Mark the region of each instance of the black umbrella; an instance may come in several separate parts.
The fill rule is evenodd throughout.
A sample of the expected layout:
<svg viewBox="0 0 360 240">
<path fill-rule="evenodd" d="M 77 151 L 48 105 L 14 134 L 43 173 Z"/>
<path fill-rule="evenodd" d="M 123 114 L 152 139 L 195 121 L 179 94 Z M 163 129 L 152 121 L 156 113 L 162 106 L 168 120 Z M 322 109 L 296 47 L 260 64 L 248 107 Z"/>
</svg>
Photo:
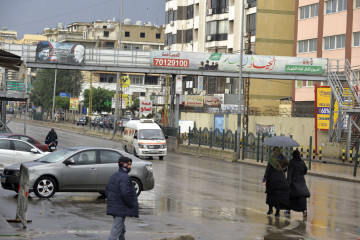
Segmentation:
<svg viewBox="0 0 360 240">
<path fill-rule="evenodd" d="M 291 138 L 286 136 L 275 136 L 270 138 L 268 138 L 265 142 L 264 140 L 263 145 L 268 146 L 286 147 L 296 147 L 300 146 L 298 142 L 297 142 Z"/>
</svg>

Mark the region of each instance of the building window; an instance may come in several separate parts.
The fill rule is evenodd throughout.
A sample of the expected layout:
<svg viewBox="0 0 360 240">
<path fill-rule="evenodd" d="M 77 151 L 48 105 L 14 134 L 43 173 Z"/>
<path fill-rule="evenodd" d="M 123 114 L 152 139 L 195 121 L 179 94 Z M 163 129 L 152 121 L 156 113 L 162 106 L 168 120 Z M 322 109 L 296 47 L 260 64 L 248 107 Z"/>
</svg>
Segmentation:
<svg viewBox="0 0 360 240">
<path fill-rule="evenodd" d="M 324 40 L 325 42 L 325 46 L 324 50 L 328 50 L 337 49 L 345 48 L 345 34 L 340 35 L 325 37 Z"/>
<path fill-rule="evenodd" d="M 172 22 L 177 20 L 177 10 L 168 10 L 170 11 L 165 12 L 165 24 L 170 24 Z"/>
<path fill-rule="evenodd" d="M 194 14 L 194 5 L 191 5 L 187 6 L 187 19 L 192 19 Z"/>
<path fill-rule="evenodd" d="M 161 38 L 161 34 L 160 33 L 156 33 L 156 39 L 160 39 Z"/>
<path fill-rule="evenodd" d="M 326 14 L 329 14 L 338 12 L 347 10 L 347 0 L 328 0 L 326 3 Z"/>
<path fill-rule="evenodd" d="M 125 31 L 127 32 L 125 32 L 125 37 L 130 37 L 130 32 Z"/>
<path fill-rule="evenodd" d="M 189 29 L 185 31 L 186 37 L 185 41 L 187 42 L 185 43 L 191 43 L 189 42 L 193 41 L 193 29 Z"/>
<path fill-rule="evenodd" d="M 107 26 L 105 25 L 104 24 L 103 29 L 107 29 Z"/>
<path fill-rule="evenodd" d="M 104 31 L 103 37 L 104 36 L 105 37 L 109 37 L 109 31 Z"/>
<path fill-rule="evenodd" d="M 145 33 L 143 32 L 140 33 L 140 38 L 145 38 Z"/>
<path fill-rule="evenodd" d="M 360 0 L 356 0 L 355 3 L 355 8 L 360 8 Z"/>
<path fill-rule="evenodd" d="M 354 46 L 358 46 L 356 47 L 360 46 L 360 32 L 356 32 L 355 34 L 354 32 Z"/>
<path fill-rule="evenodd" d="M 159 77 L 157 76 L 152 76 L 146 75 L 145 78 L 145 85 L 158 85 L 158 81 Z"/>
<path fill-rule="evenodd" d="M 206 41 L 218 41 L 227 40 L 228 26 L 228 21 L 226 18 L 225 20 L 217 21 L 206 22 Z"/>
<path fill-rule="evenodd" d="M 116 75 L 114 74 L 100 74 L 100 82 L 105 83 L 114 83 L 116 78 Z"/>
<path fill-rule="evenodd" d="M 252 14 L 250 14 L 246 16 L 246 31 L 251 33 L 252 36 L 255 36 L 256 32 L 256 13 Z"/>
<path fill-rule="evenodd" d="M 310 40 L 306 40 L 298 41 L 298 53 L 317 52 L 317 39 L 308 39 Z"/>
<path fill-rule="evenodd" d="M 318 15 L 318 3 L 314 4 L 301 7 L 300 8 L 300 19 L 304 19 L 313 17 L 317 17 Z"/>
<path fill-rule="evenodd" d="M 228 12 L 229 0 L 209 0 L 210 2 L 210 8 L 212 9 L 212 13 L 210 14 L 219 14 Z"/>
<path fill-rule="evenodd" d="M 143 75 L 129 75 L 130 81 L 132 85 L 143 85 Z"/>
<path fill-rule="evenodd" d="M 308 87 L 312 87 L 314 86 L 314 82 L 313 81 L 309 81 L 297 80 L 296 82 L 296 86 L 297 88 Z"/>
</svg>

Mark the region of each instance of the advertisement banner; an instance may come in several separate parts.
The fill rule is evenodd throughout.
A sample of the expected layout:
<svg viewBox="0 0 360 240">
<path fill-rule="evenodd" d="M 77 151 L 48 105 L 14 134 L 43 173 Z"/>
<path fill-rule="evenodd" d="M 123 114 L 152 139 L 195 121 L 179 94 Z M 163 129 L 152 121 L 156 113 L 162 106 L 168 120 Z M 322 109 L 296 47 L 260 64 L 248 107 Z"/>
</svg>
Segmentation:
<svg viewBox="0 0 360 240">
<path fill-rule="evenodd" d="M 152 101 L 143 100 L 141 101 L 140 102 L 140 113 L 144 115 L 145 116 L 149 115 L 147 114 L 152 114 Z"/>
<path fill-rule="evenodd" d="M 192 107 L 203 107 L 203 96 L 195 95 L 186 95 L 185 98 L 185 106 Z"/>
<path fill-rule="evenodd" d="M 47 63 L 63 64 L 80 65 L 84 64 L 85 48 L 83 45 L 71 43 L 65 43 L 55 42 L 41 41 L 37 44 L 35 60 L 36 62 Z"/>
<path fill-rule="evenodd" d="M 331 95 L 331 91 L 330 87 L 318 87 L 316 92 L 317 96 L 316 112 L 317 122 L 317 129 L 324 130 L 329 130 L 330 118 L 330 113 Z M 338 115 L 337 110 L 338 112 L 338 106 L 337 102 L 335 102 L 334 111 L 334 123 L 336 123 Z"/>
<path fill-rule="evenodd" d="M 239 54 L 209 53 L 179 52 L 175 51 L 155 50 L 157 51 L 151 51 L 151 67 L 155 68 L 178 69 L 190 70 L 213 71 L 211 70 L 234 72 L 239 72 L 240 64 L 240 58 Z M 267 73 L 274 73 L 283 74 L 298 73 L 312 75 L 321 75 L 325 74 L 327 63 L 327 59 L 319 58 L 286 57 L 281 56 L 243 55 L 242 66 L 242 72 Z"/>
<path fill-rule="evenodd" d="M 69 110 L 78 110 L 79 108 L 79 98 L 70 98 L 70 103 Z"/>
<path fill-rule="evenodd" d="M 215 96 L 204 96 L 204 106 L 209 107 L 216 107 L 220 108 L 220 102 L 219 97 Z"/>
<path fill-rule="evenodd" d="M 177 94 L 181 95 L 182 93 L 182 84 L 183 76 L 181 75 L 176 75 L 176 94 Z"/>
</svg>

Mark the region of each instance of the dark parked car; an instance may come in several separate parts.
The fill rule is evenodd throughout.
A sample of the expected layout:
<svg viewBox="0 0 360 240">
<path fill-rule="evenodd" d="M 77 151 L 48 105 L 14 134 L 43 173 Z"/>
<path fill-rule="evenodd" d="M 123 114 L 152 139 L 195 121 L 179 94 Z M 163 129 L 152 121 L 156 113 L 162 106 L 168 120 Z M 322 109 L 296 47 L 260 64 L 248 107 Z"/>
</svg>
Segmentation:
<svg viewBox="0 0 360 240">
<path fill-rule="evenodd" d="M 90 119 L 86 116 L 80 116 L 77 122 L 77 126 L 80 125 L 82 125 L 83 126 L 88 124 L 88 119 Z"/>
<path fill-rule="evenodd" d="M 101 117 L 95 117 L 95 118 L 91 120 L 91 125 L 93 126 L 97 126 L 99 124 L 100 118 Z"/>
<path fill-rule="evenodd" d="M 108 128 L 109 128 L 113 129 L 114 125 L 114 117 L 112 116 L 108 116 L 107 119 L 106 123 L 107 127 Z"/>
<path fill-rule="evenodd" d="M 111 175 L 118 170 L 118 160 L 120 156 L 125 156 L 132 159 L 132 168 L 129 175 L 132 180 L 138 195 L 143 191 L 154 189 L 154 179 L 152 167 L 152 162 L 142 160 L 129 154 L 119 150 L 99 147 L 73 147 L 58 150 L 36 160 L 23 163 L 31 173 L 29 177 L 29 191 L 34 193 L 40 198 L 51 198 L 57 192 L 97 192 L 104 194 L 106 185 Z M 1 184 L 4 189 L 17 191 L 20 178 L 19 174 L 20 168 L 20 164 L 15 164 L 4 168 L 1 178 Z"/>
<path fill-rule="evenodd" d="M 100 117 L 99 122 L 99 126 L 102 128 L 106 127 L 105 126 L 105 117 Z"/>
<path fill-rule="evenodd" d="M 131 120 L 136 120 L 139 118 L 126 117 L 122 117 L 121 119 L 117 121 L 118 128 L 122 130 L 123 131 L 126 125 L 126 123 L 130 121 Z"/>
</svg>

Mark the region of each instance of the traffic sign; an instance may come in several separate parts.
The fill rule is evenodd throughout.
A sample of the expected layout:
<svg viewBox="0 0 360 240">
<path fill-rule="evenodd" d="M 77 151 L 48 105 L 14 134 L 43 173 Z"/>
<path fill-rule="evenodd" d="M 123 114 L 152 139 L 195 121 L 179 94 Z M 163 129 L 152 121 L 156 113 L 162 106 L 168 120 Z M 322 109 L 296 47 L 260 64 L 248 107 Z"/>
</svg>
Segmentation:
<svg viewBox="0 0 360 240">
<path fill-rule="evenodd" d="M 127 76 L 122 76 L 120 80 L 120 87 L 125 88 L 129 87 L 130 85 L 130 78 Z"/>
</svg>

